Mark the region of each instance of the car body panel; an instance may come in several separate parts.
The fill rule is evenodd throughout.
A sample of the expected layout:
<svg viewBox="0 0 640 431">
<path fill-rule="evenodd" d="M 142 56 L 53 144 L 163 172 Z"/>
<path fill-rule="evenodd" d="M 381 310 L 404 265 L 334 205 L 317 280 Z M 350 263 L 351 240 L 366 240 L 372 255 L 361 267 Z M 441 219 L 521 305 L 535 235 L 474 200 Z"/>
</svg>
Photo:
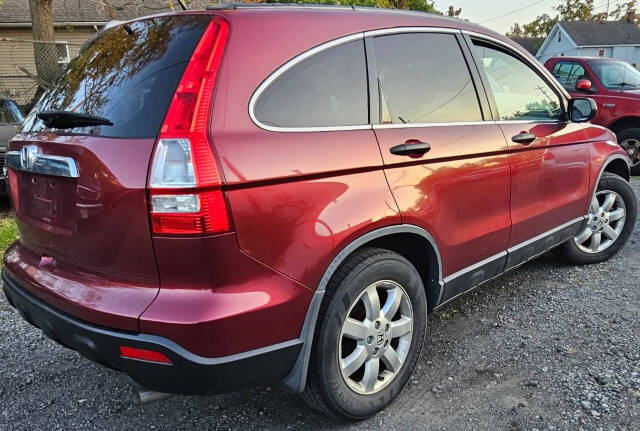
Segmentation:
<svg viewBox="0 0 640 431">
<path fill-rule="evenodd" d="M 176 238 L 154 238 L 162 286 L 156 299 L 140 317 L 140 332 L 169 338 L 195 354 L 206 357 L 221 357 L 291 340 L 299 337 L 313 291 L 261 263 L 240 251 L 235 233 L 216 236 L 186 239 Z"/>
<path fill-rule="evenodd" d="M 511 186 L 511 212 L 512 226 L 509 247 L 514 246 L 575 218 L 584 215 L 585 204 L 590 200 L 589 178 L 590 156 L 588 145 L 589 139 L 584 126 L 572 123 L 505 124 L 499 125 L 510 142 Z M 536 140 L 527 146 L 511 142 L 511 137 L 522 132 L 532 133 L 537 136 Z"/>
<path fill-rule="evenodd" d="M 511 227 L 509 210 L 510 170 L 505 139 L 497 125 L 487 121 L 487 124 L 396 128 L 375 128 L 385 164 L 385 172 L 392 192 L 400 209 L 403 222 L 419 226 L 432 233 L 441 252 L 443 277 L 506 249 Z M 432 149 L 423 156 L 415 159 L 391 154 L 390 148 L 412 139 L 429 143 Z"/>
<path fill-rule="evenodd" d="M 345 36 L 364 39 L 367 31 L 394 28 L 436 27 L 481 34 L 517 51 L 537 67 L 534 59 L 505 37 L 457 19 L 412 13 L 293 7 L 236 9 L 205 12 L 223 17 L 229 23 L 230 35 L 218 78 L 208 134 L 223 178 L 222 190 L 230 219 L 230 231 L 219 235 L 177 236 L 153 234 L 149 221 L 147 174 L 156 139 L 127 139 L 45 133 L 19 136 L 11 142 L 11 151 L 35 144 L 43 153 L 74 158 L 78 166 L 78 178 L 48 180 L 37 175 L 13 171 L 12 197 L 22 238 L 4 255 L 8 275 L 31 296 L 72 317 L 109 328 L 138 332 L 135 337 L 118 334 L 116 339 L 134 339 L 159 348 L 213 366 L 284 346 L 288 360 L 300 350 L 292 373 L 301 376 L 293 390 L 302 391 L 317 314 L 328 281 L 353 245 L 364 246 L 380 232 L 416 234 L 434 249 L 440 273 L 428 280 L 438 292 L 433 307 L 504 271 L 510 249 L 586 214 L 589 197 L 603 164 L 624 152 L 608 143 L 613 135 L 601 128 L 567 123 L 524 125 L 497 122 L 489 115 L 475 124 L 425 125 L 418 127 L 384 127 L 371 123 L 349 130 L 301 131 L 269 131 L 252 121 L 249 110 L 254 91 L 280 67 L 310 49 Z M 423 158 L 393 156 L 388 149 L 411 139 L 427 142 L 433 147 Z M 527 149 L 512 145 L 509 137 L 527 127 L 540 137 Z M 520 253 L 518 265 L 545 249 L 540 247 Z M 13 293 L 25 310 L 43 308 Z M 100 338 L 105 334 L 93 327 L 84 331 Z M 108 363 L 122 363 L 111 350 Z M 49 320 L 64 321 L 54 312 Z M 551 80 L 551 74 L 545 70 L 538 72 Z M 567 239 L 555 232 L 554 241 Z M 572 235 L 573 224 L 562 235 Z"/>
<path fill-rule="evenodd" d="M 123 329 L 137 329 L 136 319 L 155 298 L 159 285 L 154 253 L 149 232 L 146 195 L 146 172 L 154 142 L 148 139 L 130 140 L 47 134 L 19 134 L 10 142 L 9 151 L 15 151 L 25 146 L 36 146 L 41 153 L 74 158 L 80 174 L 77 179 L 35 174 L 23 171 L 10 171 L 12 202 L 20 232 L 18 254 L 11 254 L 4 262 L 13 273 L 25 272 L 23 261 L 11 257 L 29 255 L 19 250 L 26 249 L 35 256 L 28 260 L 38 271 L 39 296 L 50 295 L 57 301 L 61 310 L 74 313 L 77 309 L 96 310 L 90 321 Z M 122 290 L 122 296 L 118 299 L 118 289 Z M 107 316 L 122 316 L 121 320 Z"/>
</svg>

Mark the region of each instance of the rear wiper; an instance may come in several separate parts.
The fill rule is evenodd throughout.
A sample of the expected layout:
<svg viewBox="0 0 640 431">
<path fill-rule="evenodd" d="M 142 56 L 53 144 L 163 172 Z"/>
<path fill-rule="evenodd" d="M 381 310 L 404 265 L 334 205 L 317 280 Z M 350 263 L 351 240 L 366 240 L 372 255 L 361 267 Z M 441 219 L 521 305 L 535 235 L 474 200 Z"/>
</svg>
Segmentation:
<svg viewBox="0 0 640 431">
<path fill-rule="evenodd" d="M 46 126 L 50 128 L 65 129 L 79 127 L 103 125 L 113 126 L 113 124 L 109 119 L 102 117 L 70 111 L 62 111 L 55 110 L 51 111 L 42 111 L 37 114 L 37 117 L 43 121 Z"/>
</svg>

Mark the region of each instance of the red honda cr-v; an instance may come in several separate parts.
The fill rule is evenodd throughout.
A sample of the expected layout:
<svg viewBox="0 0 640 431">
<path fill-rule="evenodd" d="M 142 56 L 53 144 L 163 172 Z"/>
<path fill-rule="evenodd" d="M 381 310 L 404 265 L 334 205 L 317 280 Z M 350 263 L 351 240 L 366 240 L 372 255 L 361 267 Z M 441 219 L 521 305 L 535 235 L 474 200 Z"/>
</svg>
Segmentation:
<svg viewBox="0 0 640 431">
<path fill-rule="evenodd" d="M 572 263 L 594 263 L 608 259 L 624 245 L 635 223 L 638 202 L 628 184 L 629 160 L 609 130 L 586 123 L 596 111 L 590 99 L 571 99 L 550 73 L 508 39 L 463 21 L 424 14 L 309 7 L 234 7 L 144 18 L 109 28 L 90 41 L 28 116 L 7 157 L 11 195 L 21 235 L 5 254 L 4 289 L 9 302 L 49 337 L 95 361 L 123 371 L 148 389 L 186 394 L 223 392 L 251 384 L 278 382 L 326 413 L 354 419 L 370 416 L 390 403 L 409 379 L 422 348 L 427 312 L 480 284 L 552 248 Z"/>
</svg>

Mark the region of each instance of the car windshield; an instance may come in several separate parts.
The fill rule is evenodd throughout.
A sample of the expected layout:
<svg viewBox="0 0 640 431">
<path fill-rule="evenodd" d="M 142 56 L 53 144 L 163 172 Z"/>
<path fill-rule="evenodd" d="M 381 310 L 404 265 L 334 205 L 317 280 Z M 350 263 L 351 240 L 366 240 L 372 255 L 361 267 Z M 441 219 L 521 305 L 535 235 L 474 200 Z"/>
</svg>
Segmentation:
<svg viewBox="0 0 640 431">
<path fill-rule="evenodd" d="M 619 61 L 590 61 L 589 64 L 599 79 L 606 88 L 619 90 L 632 89 L 640 89 L 640 71 L 628 63 Z"/>
<path fill-rule="evenodd" d="M 16 103 L 11 100 L 0 100 L 0 123 L 9 124 L 19 124 L 23 122 L 24 118 L 22 113 Z"/>
</svg>

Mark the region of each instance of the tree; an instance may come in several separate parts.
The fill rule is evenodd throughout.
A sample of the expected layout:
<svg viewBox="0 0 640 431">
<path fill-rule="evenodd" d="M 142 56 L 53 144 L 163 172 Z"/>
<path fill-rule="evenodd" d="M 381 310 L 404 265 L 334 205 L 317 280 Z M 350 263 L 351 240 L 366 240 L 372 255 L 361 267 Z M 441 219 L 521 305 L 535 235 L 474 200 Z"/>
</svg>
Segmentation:
<svg viewBox="0 0 640 431">
<path fill-rule="evenodd" d="M 515 23 L 508 35 L 512 34 L 516 31 L 516 27 L 521 29 L 521 37 L 546 37 L 554 26 L 559 21 L 591 21 L 606 20 L 608 16 L 607 12 L 594 13 L 594 0 L 563 0 L 553 9 L 559 13 L 553 17 L 548 14 L 541 15 L 531 22 L 522 25 Z"/>
<path fill-rule="evenodd" d="M 582 21 L 607 20 L 607 12 L 605 11 L 594 15 L 594 0 L 565 0 L 555 8 L 559 13 L 560 20 L 565 21 Z"/>
<path fill-rule="evenodd" d="M 626 21 L 628 16 L 629 12 L 634 12 L 638 10 L 638 1 L 634 0 L 623 3 L 617 4 L 615 8 L 610 12 L 609 17 L 615 20 Z M 634 18 L 634 22 L 640 25 L 640 15 L 635 14 Z"/>
<path fill-rule="evenodd" d="M 54 33 L 52 13 L 52 0 L 29 0 L 29 4 L 32 24 L 32 28 L 33 40 L 42 42 L 34 42 L 34 52 L 36 69 L 38 76 L 42 82 L 49 84 L 57 77 L 61 70 L 58 60 L 57 50 L 56 50 Z"/>
<path fill-rule="evenodd" d="M 520 38 L 524 37 L 523 31 L 519 23 L 516 23 L 512 26 L 510 31 L 506 33 L 506 36 L 510 38 Z"/>
<path fill-rule="evenodd" d="M 456 8 L 452 5 L 450 5 L 447 12 L 447 15 L 451 17 L 459 17 L 462 11 L 462 8 L 454 9 Z"/>
</svg>

